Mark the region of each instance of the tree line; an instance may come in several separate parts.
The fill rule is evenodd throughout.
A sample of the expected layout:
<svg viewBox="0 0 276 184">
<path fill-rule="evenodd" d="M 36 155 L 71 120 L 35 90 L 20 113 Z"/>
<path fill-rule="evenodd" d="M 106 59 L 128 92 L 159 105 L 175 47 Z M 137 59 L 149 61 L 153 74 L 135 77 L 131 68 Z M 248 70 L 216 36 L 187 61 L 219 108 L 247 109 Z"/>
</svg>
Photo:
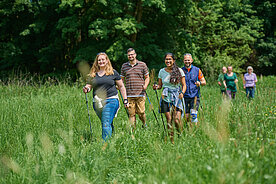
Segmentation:
<svg viewBox="0 0 276 184">
<path fill-rule="evenodd" d="M 178 58 L 178 64 L 182 66 L 183 53 L 191 53 L 194 58 L 194 63 L 201 68 L 206 76 L 212 78 L 219 73 L 222 66 L 232 65 L 236 73 L 244 72 L 246 67 L 251 65 L 257 74 L 274 74 L 276 57 L 276 31 L 275 27 L 276 13 L 276 2 L 265 0 L 111 0 L 1 0 L 0 5 L 0 71 L 12 70 L 16 68 L 22 68 L 35 73 L 46 73 L 70 71 L 76 71 L 76 65 L 83 60 L 92 63 L 97 53 L 104 51 L 108 54 L 115 69 L 120 70 L 121 64 L 127 61 L 126 50 L 130 47 L 135 48 L 139 59 L 147 63 L 148 67 L 158 70 L 163 66 L 165 52 L 173 52 Z"/>
</svg>

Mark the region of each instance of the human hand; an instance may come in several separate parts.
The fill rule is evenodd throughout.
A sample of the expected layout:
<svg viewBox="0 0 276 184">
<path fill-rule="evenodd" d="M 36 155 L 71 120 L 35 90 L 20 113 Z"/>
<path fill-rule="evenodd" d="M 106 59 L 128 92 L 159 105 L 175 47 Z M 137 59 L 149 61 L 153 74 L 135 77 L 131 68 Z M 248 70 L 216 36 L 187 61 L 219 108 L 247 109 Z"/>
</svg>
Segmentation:
<svg viewBox="0 0 276 184">
<path fill-rule="evenodd" d="M 153 87 L 154 90 L 157 90 L 159 86 L 156 84 L 154 84 Z"/>
<path fill-rule="evenodd" d="M 196 81 L 195 83 L 197 87 L 199 87 L 201 83 L 199 82 L 201 81 Z"/>
<path fill-rule="evenodd" d="M 83 88 L 83 92 L 86 93 L 90 92 L 91 89 L 87 86 L 84 86 Z"/>
<path fill-rule="evenodd" d="M 179 99 L 183 99 L 184 96 L 183 93 L 180 93 L 179 95 Z"/>
</svg>

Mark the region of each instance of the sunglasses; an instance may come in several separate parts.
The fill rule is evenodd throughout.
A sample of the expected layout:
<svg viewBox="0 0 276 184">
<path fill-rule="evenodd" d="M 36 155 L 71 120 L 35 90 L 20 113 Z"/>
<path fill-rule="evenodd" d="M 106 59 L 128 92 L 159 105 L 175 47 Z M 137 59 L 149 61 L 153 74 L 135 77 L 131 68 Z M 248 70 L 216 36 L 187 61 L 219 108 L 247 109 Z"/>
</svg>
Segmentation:
<svg viewBox="0 0 276 184">
<path fill-rule="evenodd" d="M 104 52 L 101 52 L 97 53 L 97 56 L 101 54 L 107 54 Z"/>
</svg>

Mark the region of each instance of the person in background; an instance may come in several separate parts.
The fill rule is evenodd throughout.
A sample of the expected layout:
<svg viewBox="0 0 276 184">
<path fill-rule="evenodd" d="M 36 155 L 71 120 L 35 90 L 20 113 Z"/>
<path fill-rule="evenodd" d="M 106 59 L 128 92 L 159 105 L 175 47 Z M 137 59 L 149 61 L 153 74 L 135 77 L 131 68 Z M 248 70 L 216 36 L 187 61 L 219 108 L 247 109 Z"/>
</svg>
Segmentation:
<svg viewBox="0 0 276 184">
<path fill-rule="evenodd" d="M 248 66 L 247 68 L 247 72 L 248 73 L 244 74 L 243 83 L 244 89 L 246 89 L 246 95 L 249 99 L 254 98 L 255 90 L 257 79 L 256 75 L 257 74 L 253 73 L 253 68 L 250 66 Z"/>
<path fill-rule="evenodd" d="M 119 108 L 119 103 L 118 92 L 116 86 L 117 85 L 123 96 L 125 108 L 129 106 L 126 94 L 126 90 L 118 72 L 114 70 L 108 57 L 106 53 L 102 52 L 97 54 L 96 58 L 90 71 L 87 84 L 83 88 L 83 92 L 86 93 L 90 92 L 93 88 L 93 107 L 98 117 L 100 118 L 102 126 L 102 137 L 104 141 L 107 141 L 111 136 L 114 129 L 113 120 Z"/>
<path fill-rule="evenodd" d="M 220 86 L 221 94 L 224 96 L 222 97 L 226 96 L 226 92 L 225 88 L 223 84 L 224 79 L 224 75 L 227 73 L 227 69 L 224 65 L 222 68 L 222 73 L 219 74 L 218 81 L 218 85 Z"/>
<path fill-rule="evenodd" d="M 153 85 L 154 90 L 163 88 L 162 97 L 160 103 L 160 113 L 165 113 L 167 121 L 167 127 L 169 131 L 170 140 L 174 145 L 174 137 L 173 124 L 175 124 L 179 134 L 182 132 L 181 113 L 185 113 L 183 104 L 184 105 L 183 101 L 184 94 L 186 90 L 185 75 L 182 69 L 178 67 L 175 62 L 175 56 L 171 53 L 167 53 L 165 56 L 165 62 L 166 68 L 162 68 L 159 72 L 158 77 L 158 85 Z"/>
<path fill-rule="evenodd" d="M 204 86 L 206 85 L 206 81 L 201 70 L 197 67 L 193 65 L 192 66 L 193 60 L 192 55 L 188 53 L 184 54 L 184 67 L 181 69 L 183 70 L 185 74 L 185 78 L 187 89 L 184 95 L 186 112 L 186 120 L 189 122 L 193 122 L 196 126 L 198 122 L 197 115 L 197 114 L 200 103 L 200 86 Z M 190 116 L 192 113 L 192 120 Z M 193 106 L 196 105 L 196 107 Z"/>
<path fill-rule="evenodd" d="M 128 111 L 129 115 L 129 119 L 133 128 L 133 131 L 136 127 L 136 114 L 138 114 L 139 118 L 142 122 L 143 123 L 142 127 L 147 127 L 146 121 L 145 108 L 145 90 L 146 90 L 149 83 L 150 78 L 149 77 L 149 72 L 146 64 L 143 62 L 136 59 L 137 54 L 133 48 L 129 48 L 127 51 L 128 62 L 127 62 L 122 65 L 121 72 L 121 77 L 126 86 L 127 97 L 129 104 Z"/>
<path fill-rule="evenodd" d="M 238 81 L 237 76 L 236 74 L 232 72 L 232 66 L 228 66 L 227 71 L 227 72 L 224 76 L 224 80 L 223 82 L 227 95 L 229 98 L 230 99 L 235 99 L 236 94 L 237 90 L 237 85 Z"/>
</svg>

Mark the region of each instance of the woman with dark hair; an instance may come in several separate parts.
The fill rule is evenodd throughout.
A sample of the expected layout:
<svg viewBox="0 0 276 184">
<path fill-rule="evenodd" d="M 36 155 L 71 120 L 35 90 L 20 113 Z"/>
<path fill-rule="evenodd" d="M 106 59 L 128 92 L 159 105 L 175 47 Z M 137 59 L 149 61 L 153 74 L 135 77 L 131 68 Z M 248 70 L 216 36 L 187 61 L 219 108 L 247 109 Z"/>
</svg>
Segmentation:
<svg viewBox="0 0 276 184">
<path fill-rule="evenodd" d="M 83 92 L 86 93 L 90 92 L 93 88 L 93 107 L 98 117 L 100 118 L 102 126 L 102 137 L 104 141 L 107 141 L 111 136 L 114 129 L 113 120 L 119 108 L 119 103 L 118 92 L 115 85 L 117 85 L 123 96 L 125 108 L 129 106 L 126 94 L 126 90 L 124 85 L 118 72 L 114 70 L 108 57 L 106 53 L 102 52 L 98 53 L 88 76 L 88 80 L 87 84 L 83 88 Z"/>
<path fill-rule="evenodd" d="M 185 108 L 184 106 L 183 97 L 186 90 L 185 75 L 182 69 L 178 67 L 175 62 L 176 61 L 174 55 L 171 53 L 167 53 L 165 56 L 165 63 L 166 67 L 160 70 L 158 76 L 158 85 L 154 85 L 153 88 L 154 90 L 163 88 L 162 97 L 160 101 L 160 109 L 161 113 L 165 113 L 167 121 L 167 125 L 169 132 L 168 132 L 172 143 L 174 144 L 174 137 L 173 124 L 175 124 L 179 134 L 182 130 L 181 119 L 181 114 L 183 114 Z"/>
</svg>

